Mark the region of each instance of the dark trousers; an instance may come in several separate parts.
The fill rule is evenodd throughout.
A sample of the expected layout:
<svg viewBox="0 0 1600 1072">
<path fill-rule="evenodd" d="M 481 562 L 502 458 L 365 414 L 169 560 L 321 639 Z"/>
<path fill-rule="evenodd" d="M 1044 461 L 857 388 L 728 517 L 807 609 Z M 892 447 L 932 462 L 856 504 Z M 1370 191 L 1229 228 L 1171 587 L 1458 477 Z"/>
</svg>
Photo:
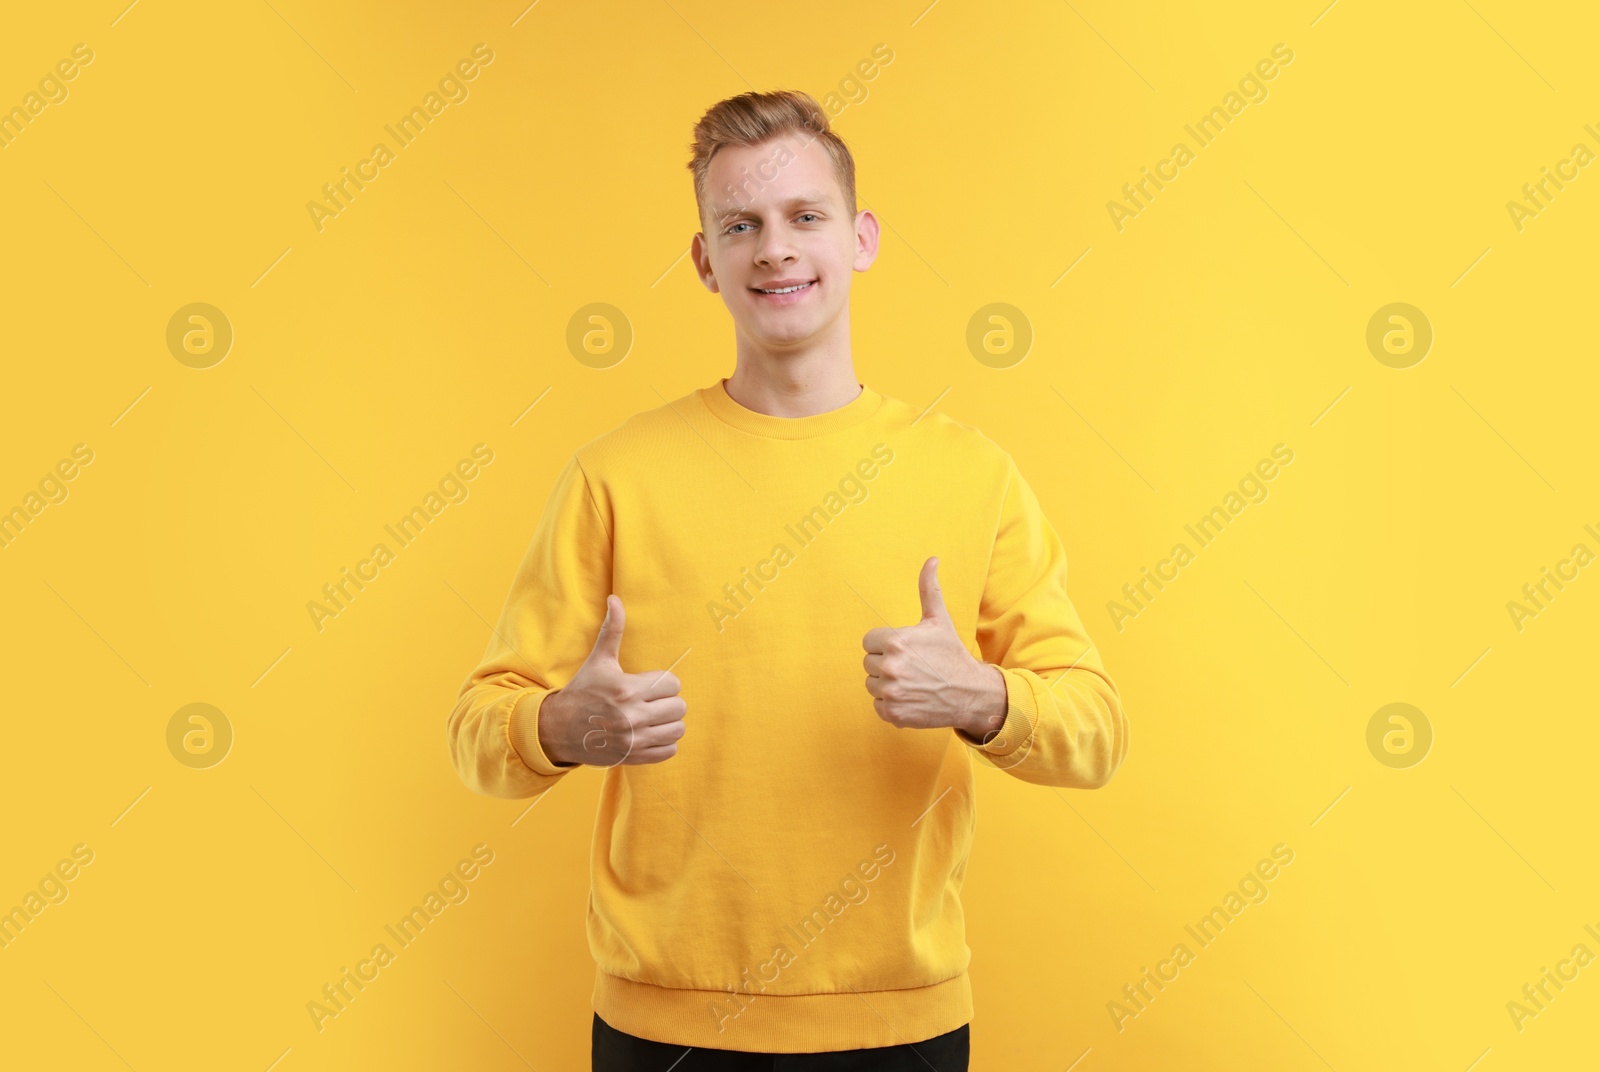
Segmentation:
<svg viewBox="0 0 1600 1072">
<path fill-rule="evenodd" d="M 761 1053 L 683 1046 L 643 1039 L 615 1029 L 596 1014 L 592 1026 L 592 1072 L 789 1072 L 967 1072 L 969 1065 L 970 1037 L 969 1024 L 924 1041 L 879 1048 L 816 1052 L 807 1054 Z"/>
</svg>

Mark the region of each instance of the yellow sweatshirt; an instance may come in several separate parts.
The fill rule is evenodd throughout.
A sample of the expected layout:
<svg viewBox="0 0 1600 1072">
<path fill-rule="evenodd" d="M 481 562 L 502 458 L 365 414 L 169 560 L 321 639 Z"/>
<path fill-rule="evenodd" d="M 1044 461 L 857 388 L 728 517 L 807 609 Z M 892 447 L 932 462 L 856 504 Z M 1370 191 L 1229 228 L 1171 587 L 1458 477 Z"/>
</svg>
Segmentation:
<svg viewBox="0 0 1600 1072">
<path fill-rule="evenodd" d="M 544 697 L 570 681 L 593 647 L 611 592 L 625 605 L 620 662 L 625 673 L 671 669 L 681 682 L 686 734 L 665 762 L 604 767 L 592 849 L 587 937 L 598 968 L 592 1006 L 607 1023 L 632 1035 L 686 1046 L 781 1053 L 876 1047 L 926 1040 L 973 1018 L 961 891 L 975 826 L 974 760 L 1036 785 L 1089 788 L 1105 785 L 1126 756 L 1129 729 L 1119 696 L 1066 593 L 1067 563 L 1060 541 L 1008 453 L 977 430 L 865 388 L 851 403 L 820 415 L 782 419 L 735 403 L 721 381 L 629 420 L 578 448 L 559 475 L 483 659 L 466 680 L 446 726 L 453 764 L 471 790 L 501 798 L 533 798 L 581 768 L 518 752 L 508 734 L 513 707 L 536 713 Z M 972 655 L 1002 668 L 1010 711 L 997 736 L 981 746 L 955 729 L 899 729 L 878 717 L 865 684 L 863 636 L 876 626 L 914 626 L 922 617 L 917 575 L 936 554 L 944 603 Z"/>
</svg>

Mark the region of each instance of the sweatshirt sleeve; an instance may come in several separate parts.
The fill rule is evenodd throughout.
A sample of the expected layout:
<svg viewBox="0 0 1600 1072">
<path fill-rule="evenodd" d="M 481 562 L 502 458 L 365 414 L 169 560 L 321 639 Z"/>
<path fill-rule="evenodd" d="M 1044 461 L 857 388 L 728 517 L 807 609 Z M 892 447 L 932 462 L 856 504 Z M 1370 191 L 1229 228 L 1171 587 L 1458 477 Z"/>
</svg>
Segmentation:
<svg viewBox="0 0 1600 1072">
<path fill-rule="evenodd" d="M 612 578 L 612 544 L 583 469 L 575 454 L 561 471 L 516 576 L 483 658 L 465 681 L 446 724 L 451 760 L 464 783 L 475 792 L 501 798 L 524 798 L 538 795 L 580 764 L 556 764 L 539 748 L 536 732 L 530 735 L 533 755 L 518 751 L 510 736 L 512 710 L 519 704 L 536 715 L 545 697 L 570 681 L 589 654 L 603 618 Z"/>
<path fill-rule="evenodd" d="M 978 616 L 977 639 L 983 658 L 1001 669 L 1007 692 L 1007 717 L 987 744 L 980 744 L 958 729 L 955 733 L 986 761 L 1023 781 L 1056 787 L 1097 788 L 1107 783 L 1125 758 L 1129 741 L 1128 722 L 1118 693 L 1066 592 L 1067 564 L 1064 548 L 1014 461 L 1007 456 L 1004 501 Z"/>
</svg>

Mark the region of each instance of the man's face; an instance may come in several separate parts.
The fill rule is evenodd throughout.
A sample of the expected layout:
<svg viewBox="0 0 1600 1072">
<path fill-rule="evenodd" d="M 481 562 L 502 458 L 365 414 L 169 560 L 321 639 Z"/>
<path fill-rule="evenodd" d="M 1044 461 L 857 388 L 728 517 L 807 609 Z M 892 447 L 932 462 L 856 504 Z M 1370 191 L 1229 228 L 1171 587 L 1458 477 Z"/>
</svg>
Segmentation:
<svg viewBox="0 0 1600 1072">
<path fill-rule="evenodd" d="M 703 231 L 695 234 L 691 252 L 702 280 L 712 292 L 721 294 L 741 334 L 756 344 L 791 350 L 825 333 L 847 308 L 851 271 L 865 271 L 876 258 L 878 223 L 869 210 L 850 215 L 829 156 L 819 143 L 790 135 L 752 147 L 724 147 L 711 159 Z"/>
</svg>

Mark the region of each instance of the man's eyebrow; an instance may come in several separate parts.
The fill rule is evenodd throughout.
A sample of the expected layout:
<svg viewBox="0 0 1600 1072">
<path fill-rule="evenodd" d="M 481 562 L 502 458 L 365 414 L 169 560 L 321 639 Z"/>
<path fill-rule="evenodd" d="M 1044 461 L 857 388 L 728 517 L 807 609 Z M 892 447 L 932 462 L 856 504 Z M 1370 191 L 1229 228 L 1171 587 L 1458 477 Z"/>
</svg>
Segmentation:
<svg viewBox="0 0 1600 1072">
<path fill-rule="evenodd" d="M 781 207 L 792 208 L 804 205 L 825 205 L 829 203 L 829 198 L 824 192 L 808 192 L 789 198 Z M 721 207 L 716 218 L 722 220 L 748 210 L 750 206 L 741 204 Z"/>
</svg>

